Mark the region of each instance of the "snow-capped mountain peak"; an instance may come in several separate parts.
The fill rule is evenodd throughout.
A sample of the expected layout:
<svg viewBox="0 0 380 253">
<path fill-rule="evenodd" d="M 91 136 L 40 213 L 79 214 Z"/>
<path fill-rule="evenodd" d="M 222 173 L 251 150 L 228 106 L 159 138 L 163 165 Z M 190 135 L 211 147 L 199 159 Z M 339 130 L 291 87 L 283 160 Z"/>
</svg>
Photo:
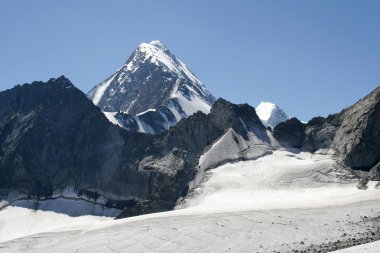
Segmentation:
<svg viewBox="0 0 380 253">
<path fill-rule="evenodd" d="M 153 40 L 149 43 L 146 43 L 144 42 L 139 45 L 137 49 L 143 52 L 147 51 L 148 52 L 152 53 L 155 51 L 161 51 L 165 53 L 166 54 L 170 54 L 168 55 L 173 56 L 165 45 L 159 40 Z"/>
<path fill-rule="evenodd" d="M 166 48 L 163 43 L 159 40 L 152 40 L 149 44 L 154 46 Z M 141 44 L 145 44 L 147 43 L 143 43 Z"/>
<path fill-rule="evenodd" d="M 160 40 L 154 40 L 149 43 L 141 43 L 136 51 L 143 53 L 144 57 L 143 61 L 151 60 L 150 62 L 160 66 L 161 65 L 165 67 L 167 71 L 173 72 L 182 78 L 189 79 L 195 83 L 201 84 L 201 82 L 191 71 L 186 65 L 175 57 Z"/>
<path fill-rule="evenodd" d="M 270 102 L 261 102 L 256 108 L 256 112 L 260 119 L 263 123 L 264 125 L 269 126 L 273 128 L 278 124 L 285 121 L 289 119 L 289 116 L 277 105 Z"/>
<path fill-rule="evenodd" d="M 130 130 L 145 132 L 148 128 L 150 133 L 161 132 L 167 129 L 184 117 L 186 117 L 198 111 L 202 111 L 207 114 L 215 100 L 212 95 L 190 69 L 173 54 L 168 49 L 163 43 L 158 40 L 154 40 L 149 43 L 143 43 L 139 45 L 123 66 L 107 79 L 93 88 L 87 95 L 93 102 L 105 112 L 109 112 L 108 116 L 113 114 L 112 123 L 118 120 L 124 122 L 119 124 Z M 121 114 L 130 114 L 127 118 L 121 116 Z"/>
</svg>

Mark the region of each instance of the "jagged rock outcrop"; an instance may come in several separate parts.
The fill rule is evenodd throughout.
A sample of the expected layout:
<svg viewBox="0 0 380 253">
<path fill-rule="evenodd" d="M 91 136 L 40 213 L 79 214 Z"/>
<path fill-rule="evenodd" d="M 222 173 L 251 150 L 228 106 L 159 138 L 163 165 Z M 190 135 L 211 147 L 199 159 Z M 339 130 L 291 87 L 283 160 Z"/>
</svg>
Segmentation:
<svg viewBox="0 0 380 253">
<path fill-rule="evenodd" d="M 196 176 L 205 170 L 225 162 L 247 158 L 248 159 L 257 158 L 259 154 L 263 154 L 278 144 L 263 125 L 255 112 L 254 108 L 247 104 L 235 105 L 223 99 L 218 99 L 212 107 L 209 114 L 198 112 L 180 121 L 177 125 L 170 128 L 168 133 L 162 135 L 156 139 L 156 144 L 161 152 L 166 153 L 172 150 L 184 150 L 184 155 L 185 167 L 174 179 L 148 200 L 140 203 L 133 208 L 129 208 L 119 215 L 119 218 L 131 216 L 140 213 L 148 213 L 158 209 L 156 207 L 169 206 L 174 207 L 175 201 L 180 197 L 184 197 L 189 190 L 198 180 Z M 225 141 L 231 141 L 235 143 L 233 149 L 228 148 L 222 152 L 217 152 L 217 156 L 213 156 L 212 151 L 207 158 L 207 164 L 201 165 L 199 159 L 202 154 L 213 149 L 212 145 L 222 139 Z M 228 135 L 232 138 L 227 140 L 223 137 L 232 131 L 236 134 Z"/>
<path fill-rule="evenodd" d="M 129 132 L 109 122 L 104 115 L 81 91 L 74 87 L 68 79 L 62 77 L 46 82 L 33 82 L 0 93 L 0 196 L 12 204 L 22 200 L 31 200 L 40 202 L 41 206 L 51 206 L 53 203 L 42 205 L 43 201 L 52 201 L 66 197 L 80 201 L 88 201 L 102 207 L 122 210 L 126 208 L 120 217 L 152 212 L 169 210 L 173 208 L 178 198 L 185 196 L 198 171 L 199 157 L 217 140 L 230 129 L 234 129 L 235 137 L 239 139 L 235 151 L 240 151 L 240 147 L 248 148 L 248 143 L 269 143 L 273 140 L 258 118 L 253 108 L 247 105 L 235 105 L 221 99 L 216 102 L 208 115 L 198 112 L 188 118 L 181 120 L 178 125 L 170 128 L 169 132 L 156 136 Z"/>
<path fill-rule="evenodd" d="M 305 150 L 313 152 L 321 149 L 328 150 L 332 144 L 334 139 L 335 134 L 340 124 L 337 119 L 337 114 L 333 115 L 330 115 L 326 118 L 320 117 L 316 117 L 310 120 L 306 125 L 306 135 L 305 142 L 303 147 Z"/>
<path fill-rule="evenodd" d="M 205 170 L 228 161 L 256 158 L 280 146 L 261 122 L 253 108 L 246 104 L 236 105 L 222 99 L 217 100 L 212 107 L 209 114 L 198 112 L 184 119 L 164 133 L 156 136 L 130 132 L 110 123 L 100 110 L 64 77 L 23 85 L 0 93 L 0 197 L 7 200 L 11 203 L 21 199 L 40 201 L 52 200 L 68 196 L 79 201 L 88 201 L 104 208 L 124 210 L 118 217 L 123 217 L 172 209 L 178 199 L 186 195 L 189 190 L 196 185 Z M 345 165 L 354 169 L 371 170 L 373 179 L 379 175 L 379 107 L 380 87 L 374 92 L 340 113 L 325 118 L 313 118 L 306 126 L 296 119 L 292 119 L 277 126 L 274 130 L 274 134 L 280 142 L 286 143 L 292 147 L 300 147 L 304 150 L 333 150 Z"/>
<path fill-rule="evenodd" d="M 334 153 L 346 166 L 356 170 L 361 170 L 368 171 L 380 162 L 380 87 L 377 87 L 374 91 L 353 105 L 336 114 L 330 115 L 326 118 L 318 117 L 312 119 L 306 124 L 305 133 L 305 140 L 302 144 L 302 149 L 313 152 L 318 151 Z M 278 135 L 279 131 L 293 132 L 289 123 L 284 123 L 277 126 L 274 130 L 275 136 L 280 139 L 283 137 Z M 289 138 L 286 143 L 292 144 L 293 139 Z"/>
<path fill-rule="evenodd" d="M 0 93 L 0 196 L 10 201 L 22 198 L 27 199 L 45 199 L 53 196 L 60 197 L 67 187 L 74 187 L 78 195 L 78 199 L 97 201 L 107 207 L 123 208 L 128 205 L 132 205 L 138 200 L 147 198 L 157 191 L 165 180 L 170 178 L 174 175 L 162 169 L 152 170 L 139 164 L 145 157 L 151 155 L 159 158 L 170 156 L 167 162 L 170 166 L 170 160 L 176 160 L 176 154 L 180 159 L 181 153 L 163 154 L 156 150 L 152 136 L 136 133 L 130 133 L 110 123 L 99 109 L 90 102 L 82 92 L 73 86 L 68 79 L 61 77 L 47 82 L 35 82 L 16 87 Z M 176 162 L 178 171 L 183 168 L 182 164 Z"/>
<path fill-rule="evenodd" d="M 332 148 L 338 152 L 338 154 L 343 156 L 345 164 L 353 169 L 368 170 L 378 163 L 380 160 L 380 87 L 379 87 L 352 106 L 344 110 L 337 116 L 335 120 L 339 127 L 334 137 Z"/>
<path fill-rule="evenodd" d="M 369 179 L 374 180 L 380 180 L 380 162 L 378 163 L 370 169 L 368 176 Z"/>
<path fill-rule="evenodd" d="M 254 108 L 246 104 L 236 105 L 220 98 L 215 103 L 212 107 L 209 114 L 207 115 L 203 113 L 199 112 L 189 117 L 189 120 L 182 120 L 176 128 L 170 129 L 168 136 L 168 142 L 175 146 L 183 142 L 183 138 L 190 138 L 192 143 L 193 144 L 185 148 L 188 150 L 195 150 L 197 147 L 211 144 L 215 138 L 219 137 L 230 128 L 233 128 L 234 130 L 245 138 L 248 138 L 248 130 L 253 129 L 265 132 L 266 128 L 262 124 L 260 120 L 255 112 Z M 266 136 L 261 137 L 266 139 Z"/>
<path fill-rule="evenodd" d="M 280 123 L 275 127 L 273 132 L 273 136 L 285 146 L 288 145 L 293 148 L 301 148 L 305 140 L 306 135 L 305 132 L 305 125 L 296 118 L 292 118 L 284 122 Z"/>
</svg>

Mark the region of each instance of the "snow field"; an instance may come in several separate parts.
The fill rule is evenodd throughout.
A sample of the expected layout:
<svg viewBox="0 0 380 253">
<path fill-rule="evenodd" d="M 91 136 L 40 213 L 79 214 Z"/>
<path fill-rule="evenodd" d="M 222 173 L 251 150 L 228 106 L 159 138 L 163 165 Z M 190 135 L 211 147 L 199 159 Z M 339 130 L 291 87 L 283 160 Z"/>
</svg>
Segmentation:
<svg viewBox="0 0 380 253">
<path fill-rule="evenodd" d="M 8 206 L 0 211 L 0 243 L 9 240 L 34 234 L 56 230 L 57 228 L 71 230 L 72 228 L 80 226 L 91 227 L 91 225 L 98 224 L 104 221 L 113 220 L 110 217 L 90 216 L 71 217 L 67 215 L 54 212 L 35 210 L 19 207 Z"/>
<path fill-rule="evenodd" d="M 361 190 L 356 187 L 357 181 L 349 179 L 349 175 L 344 175 L 339 178 L 333 170 L 334 160 L 329 156 L 314 156 L 308 153 L 294 154 L 281 150 L 256 160 L 225 164 L 206 173 L 206 179 L 199 186 L 195 188 L 190 196 L 179 204 L 178 208 L 186 208 L 206 213 L 231 211 L 232 212 L 252 210 L 260 210 L 316 207 L 346 204 L 365 200 L 380 199 L 380 190 L 375 187 L 376 182 L 369 182 L 367 190 Z"/>
<path fill-rule="evenodd" d="M 305 153 L 295 154 L 281 149 L 256 160 L 225 164 L 206 172 L 206 176 L 187 198 L 180 203 L 174 211 L 144 215 L 116 221 L 98 220 L 89 216 L 86 221 L 66 217 L 52 227 L 56 214 L 41 212 L 39 228 L 22 234 L 13 232 L 15 240 L 3 241 L 0 245 L 0 252 L 170 252 L 291 252 L 295 250 L 316 250 L 331 251 L 339 247 L 352 245 L 353 240 L 377 239 L 376 235 L 380 226 L 380 190 L 376 188 L 376 182 L 369 182 L 367 190 L 359 190 L 351 174 L 334 167 L 335 161 L 330 156 Z M 15 231 L 25 224 L 26 213 L 11 215 L 12 208 L 0 211 L 2 224 L 15 222 Z M 363 252 L 372 252 L 374 246 L 369 245 L 360 247 L 373 247 Z M 6 234 L 4 228 L 1 235 Z"/>
</svg>

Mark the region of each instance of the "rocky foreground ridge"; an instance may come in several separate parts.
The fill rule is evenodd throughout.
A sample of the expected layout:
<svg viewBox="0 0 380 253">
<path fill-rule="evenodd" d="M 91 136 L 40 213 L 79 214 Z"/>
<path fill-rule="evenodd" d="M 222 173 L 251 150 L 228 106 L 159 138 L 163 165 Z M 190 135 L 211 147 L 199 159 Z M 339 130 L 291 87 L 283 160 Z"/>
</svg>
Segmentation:
<svg viewBox="0 0 380 253">
<path fill-rule="evenodd" d="M 380 87 L 354 105 L 337 114 L 324 118 L 314 118 L 305 125 L 294 118 L 279 124 L 272 132 L 263 126 L 253 107 L 246 104 L 236 105 L 222 99 L 217 100 L 213 105 L 209 114 L 198 112 L 184 119 L 160 135 L 153 135 L 131 132 L 110 123 L 100 109 L 96 106 L 64 76 L 44 82 L 35 82 L 18 86 L 0 93 L 0 194 L 3 206 L 10 204 L 16 205 L 23 200 L 31 200 L 37 203 L 51 199 L 70 198 L 79 201 L 86 201 L 105 209 L 110 208 L 122 211 L 118 217 L 123 217 L 172 209 L 180 198 L 185 196 L 198 181 L 204 171 L 228 161 L 254 159 L 282 147 L 293 148 L 315 152 L 334 152 L 345 167 L 358 171 L 371 171 L 372 174 L 358 172 L 358 176 L 376 178 L 380 159 L 379 136 L 380 122 L 379 107 Z M 68 197 L 67 188 L 75 189 Z"/>
<path fill-rule="evenodd" d="M 298 119 L 294 118 L 279 124 L 274 130 L 274 135 L 284 146 L 299 148 L 306 151 L 313 152 L 331 153 L 335 154 L 344 165 L 356 171 L 370 171 L 369 178 L 375 179 L 379 180 L 380 144 L 380 87 L 377 87 L 374 91 L 353 105 L 345 109 L 338 113 L 330 115 L 326 118 L 320 117 L 316 117 L 312 119 L 306 124 L 301 123 Z"/>
</svg>

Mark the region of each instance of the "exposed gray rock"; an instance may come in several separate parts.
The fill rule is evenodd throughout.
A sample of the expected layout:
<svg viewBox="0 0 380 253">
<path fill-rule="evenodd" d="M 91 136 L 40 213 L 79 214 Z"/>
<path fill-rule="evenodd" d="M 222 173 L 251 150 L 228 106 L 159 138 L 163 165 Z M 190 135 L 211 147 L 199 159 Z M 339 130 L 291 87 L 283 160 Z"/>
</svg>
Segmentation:
<svg viewBox="0 0 380 253">
<path fill-rule="evenodd" d="M 318 150 L 326 150 L 323 152 L 333 152 L 346 166 L 356 170 L 361 170 L 368 171 L 380 162 L 380 87 L 377 87 L 374 91 L 353 105 L 334 115 L 330 115 L 326 118 L 319 117 L 311 119 L 307 124 L 305 130 L 305 140 L 302 145 L 303 150 L 314 152 Z M 290 145 L 294 144 L 295 139 L 291 137 L 291 134 L 287 134 L 287 139 L 280 132 L 292 133 L 294 135 L 302 135 L 302 131 L 294 132 L 289 123 L 278 125 L 274 130 L 275 135 L 280 141 L 284 141 Z M 373 171 L 377 171 L 376 167 Z"/>
<path fill-rule="evenodd" d="M 333 141 L 332 146 L 343 158 L 346 165 L 354 169 L 369 170 L 380 161 L 380 87 L 379 87 L 352 106 L 344 110 L 337 116 L 336 121 L 339 126 Z"/>
<path fill-rule="evenodd" d="M 274 129 L 273 134 L 276 139 L 281 142 L 284 146 L 288 145 L 292 148 L 301 148 L 305 140 L 306 135 L 305 132 L 305 125 L 296 118 L 292 118 L 284 122 L 278 124 Z"/>
<path fill-rule="evenodd" d="M 13 200 L 17 200 L 17 191 L 23 199 L 49 200 L 54 194 L 71 186 L 86 200 L 115 209 L 124 210 L 119 217 L 169 210 L 173 208 L 178 198 L 185 196 L 198 171 L 199 157 L 207 151 L 218 152 L 219 148 L 209 148 L 218 140 L 227 133 L 230 138 L 224 142 L 231 143 L 231 150 L 237 154 L 232 157 L 230 152 L 221 151 L 227 160 L 232 158 L 243 159 L 266 153 L 268 148 L 253 150 L 252 144 L 264 145 L 273 145 L 274 141 L 256 114 L 255 109 L 246 104 L 235 105 L 223 99 L 216 100 L 209 114 L 198 112 L 182 120 L 163 134 L 155 136 L 129 132 L 110 123 L 101 111 L 65 78 L 61 77 L 47 81 L 22 85 L 0 93 L 0 196 L 8 199 L 11 194 Z M 295 119 L 279 125 L 274 131 L 279 140 L 293 147 L 301 143 L 305 133 L 304 149 L 333 149 L 341 160 L 354 169 L 371 169 L 374 178 L 378 176 L 379 166 L 379 99 L 380 87 L 372 93 L 351 107 L 327 118 L 316 118 L 310 121 L 303 132 L 304 125 Z M 212 166 L 224 160 L 220 158 L 207 166 Z"/>
<path fill-rule="evenodd" d="M 127 209 L 119 217 L 173 209 L 178 198 L 187 195 L 189 184 L 195 177 L 199 156 L 222 135 L 231 128 L 248 141 L 252 132 L 262 141 L 270 141 L 265 128 L 258 118 L 253 108 L 247 105 L 235 105 L 221 99 L 216 102 L 208 115 L 198 112 L 181 121 L 167 132 L 158 136 L 129 132 L 110 123 L 99 109 L 64 77 L 23 85 L 0 93 L 0 195 L 11 202 L 34 200 L 49 202 L 55 198 L 57 192 L 61 192 L 70 187 L 77 193 L 75 197 L 114 209 Z"/>
<path fill-rule="evenodd" d="M 369 178 L 372 180 L 380 180 L 380 162 L 378 163 L 373 167 L 371 169 L 369 172 Z"/>
<path fill-rule="evenodd" d="M 0 93 L 0 144 L 1 148 L 0 163 L 0 196 L 7 198 L 8 193 L 17 190 L 23 198 L 45 199 L 50 197 L 54 191 L 68 187 L 74 187 L 79 192 L 84 192 L 90 198 L 96 199 L 103 197 L 108 200 L 104 205 L 121 208 L 131 204 L 130 200 L 146 199 L 156 191 L 160 184 L 169 175 L 163 170 L 139 170 L 138 162 L 148 155 L 154 155 L 160 158 L 160 152 L 155 149 L 153 138 L 148 135 L 130 133 L 110 123 L 99 109 L 90 102 L 82 92 L 73 86 L 68 79 L 62 77 L 55 79 L 51 79 L 47 83 L 37 82 L 16 87 Z"/>
<path fill-rule="evenodd" d="M 158 210 L 163 211 L 163 207 L 167 208 L 166 210 L 173 208 L 176 200 L 180 197 L 184 197 L 187 193 L 189 189 L 189 182 L 194 179 L 198 171 L 197 169 L 200 155 L 204 153 L 206 149 L 231 128 L 245 140 L 249 142 L 250 134 L 254 134 L 261 142 L 272 143 L 265 128 L 256 114 L 254 108 L 246 104 L 239 105 L 235 105 L 223 99 L 218 99 L 214 104 L 208 116 L 200 111 L 180 121 L 177 125 L 170 128 L 168 133 L 162 135 L 156 139 L 156 144 L 163 153 L 170 153 L 170 150 L 186 150 L 183 154 L 183 158 L 185 162 L 184 168 L 177 172 L 176 177 L 172 180 L 168 180 L 155 195 L 148 200 L 139 203 L 132 208 L 128 208 L 117 217 L 121 218 L 143 213 L 150 213 Z M 268 151 L 264 149 L 262 153 Z M 151 161 L 150 157 L 147 161 Z"/>
<path fill-rule="evenodd" d="M 305 141 L 303 146 L 304 150 L 314 152 L 320 149 L 329 149 L 332 143 L 338 126 L 334 123 L 335 115 L 331 115 L 326 119 L 322 117 L 317 117 L 312 119 L 307 123 L 306 128 L 306 136 Z"/>
</svg>

